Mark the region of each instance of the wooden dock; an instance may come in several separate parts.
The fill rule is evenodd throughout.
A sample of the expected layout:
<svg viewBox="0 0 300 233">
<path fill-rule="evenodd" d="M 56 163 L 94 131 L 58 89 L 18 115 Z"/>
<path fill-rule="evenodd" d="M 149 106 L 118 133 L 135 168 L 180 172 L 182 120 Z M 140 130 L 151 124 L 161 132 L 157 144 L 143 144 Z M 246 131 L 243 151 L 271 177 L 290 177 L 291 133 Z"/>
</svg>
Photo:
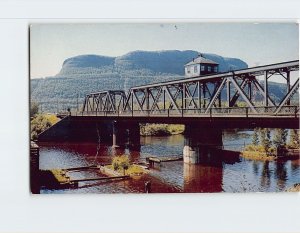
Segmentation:
<svg viewBox="0 0 300 233">
<path fill-rule="evenodd" d="M 77 167 L 62 169 L 63 170 L 69 172 L 82 171 L 87 170 L 91 170 L 98 169 L 101 167 L 94 165 L 90 165 L 92 166 Z"/>
<path fill-rule="evenodd" d="M 35 194 L 39 194 L 40 192 L 40 181 L 39 162 L 39 146 L 33 141 L 31 141 L 30 144 L 30 188 L 32 193 Z"/>
<path fill-rule="evenodd" d="M 104 181 L 113 180 L 111 181 L 118 180 L 128 179 L 131 177 L 127 175 L 116 175 L 112 174 L 106 177 L 85 178 L 81 179 L 71 179 L 71 178 L 68 173 L 73 172 L 84 171 L 92 169 L 93 170 L 97 170 L 101 171 L 101 169 L 105 166 L 101 166 L 91 165 L 92 166 L 78 167 L 68 168 L 62 169 L 58 169 L 48 170 L 42 171 L 44 178 L 45 182 L 44 183 L 52 188 L 59 189 L 72 188 L 76 188 L 78 187 L 78 183 L 83 182 Z"/>
<path fill-rule="evenodd" d="M 91 178 L 70 180 L 69 182 L 72 183 L 84 182 L 89 181 L 97 181 L 108 180 L 123 179 L 127 179 L 131 177 L 127 175 L 123 176 L 119 176 L 111 177 L 107 177 Z"/>
<path fill-rule="evenodd" d="M 158 164 L 162 164 L 160 163 L 165 162 L 182 161 L 183 159 L 183 157 L 181 156 L 173 157 L 175 156 L 172 156 L 168 157 L 146 157 L 146 160 L 150 167 L 153 167 L 155 163 Z"/>
</svg>

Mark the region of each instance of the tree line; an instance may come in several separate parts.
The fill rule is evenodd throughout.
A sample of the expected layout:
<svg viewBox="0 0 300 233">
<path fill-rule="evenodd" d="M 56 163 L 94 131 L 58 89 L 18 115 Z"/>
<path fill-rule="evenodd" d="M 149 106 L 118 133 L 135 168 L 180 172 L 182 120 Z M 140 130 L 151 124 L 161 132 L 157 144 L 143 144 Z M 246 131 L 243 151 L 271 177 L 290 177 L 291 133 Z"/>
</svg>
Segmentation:
<svg viewBox="0 0 300 233">
<path fill-rule="evenodd" d="M 290 134 L 289 134 L 287 129 L 285 129 L 279 128 L 275 129 L 273 137 L 271 137 L 271 133 L 270 129 L 266 128 L 255 128 L 252 137 L 252 145 L 258 147 L 262 147 L 265 151 L 269 155 L 275 152 L 273 151 L 284 148 L 291 148 L 298 149 L 300 144 L 299 133 L 299 131 L 295 129 L 290 130 Z M 288 138 L 288 134 L 289 136 L 289 141 Z"/>
</svg>

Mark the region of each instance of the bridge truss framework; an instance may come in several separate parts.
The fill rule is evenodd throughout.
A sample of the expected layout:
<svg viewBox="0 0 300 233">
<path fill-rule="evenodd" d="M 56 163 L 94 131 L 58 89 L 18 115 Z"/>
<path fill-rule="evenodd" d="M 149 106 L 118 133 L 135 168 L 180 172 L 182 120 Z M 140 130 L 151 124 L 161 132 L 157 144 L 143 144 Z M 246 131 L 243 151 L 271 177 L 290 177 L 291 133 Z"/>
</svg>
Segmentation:
<svg viewBox="0 0 300 233">
<path fill-rule="evenodd" d="M 183 115 L 230 114 L 244 114 L 261 115 L 266 114 L 271 115 L 290 114 L 299 115 L 299 103 L 292 105 L 291 100 L 299 88 L 299 60 L 281 63 L 216 74 L 183 79 L 134 87 L 130 88 L 127 94 L 122 90 L 111 90 L 88 94 L 85 99 L 82 111 L 81 113 L 85 115 L 109 114 L 110 115 L 143 115 L 150 116 L 160 115 L 170 116 Z M 285 78 L 286 94 L 279 100 L 274 98 L 270 91 L 269 84 L 269 79 L 276 75 Z M 297 72 L 293 84 L 291 85 L 291 72 Z M 222 102 L 222 95 L 226 95 L 226 101 Z M 259 82 L 260 77 L 263 83 Z"/>
</svg>

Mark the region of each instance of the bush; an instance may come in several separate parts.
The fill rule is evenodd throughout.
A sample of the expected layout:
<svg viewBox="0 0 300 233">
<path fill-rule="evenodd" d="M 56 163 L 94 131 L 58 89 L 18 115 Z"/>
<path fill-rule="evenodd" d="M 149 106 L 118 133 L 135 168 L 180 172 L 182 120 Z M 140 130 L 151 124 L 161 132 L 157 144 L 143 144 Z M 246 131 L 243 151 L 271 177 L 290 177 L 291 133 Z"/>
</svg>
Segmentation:
<svg viewBox="0 0 300 233">
<path fill-rule="evenodd" d="M 59 119 L 54 115 L 46 115 L 38 114 L 31 122 L 31 139 L 33 140 L 37 140 L 39 134 L 41 133 L 52 126 L 53 125 L 58 122 Z"/>
<path fill-rule="evenodd" d="M 112 166 L 115 171 L 119 170 L 123 170 L 124 172 L 129 168 L 130 164 L 128 156 L 124 155 L 120 156 L 117 156 L 113 157 L 112 162 Z"/>
<path fill-rule="evenodd" d="M 145 124 L 140 126 L 140 134 L 143 136 L 166 136 L 175 134 L 179 134 L 183 132 L 184 130 L 184 125 L 168 124 Z"/>
<path fill-rule="evenodd" d="M 247 145 L 245 148 L 245 150 L 250 151 L 257 151 L 257 146 L 251 145 Z"/>
</svg>

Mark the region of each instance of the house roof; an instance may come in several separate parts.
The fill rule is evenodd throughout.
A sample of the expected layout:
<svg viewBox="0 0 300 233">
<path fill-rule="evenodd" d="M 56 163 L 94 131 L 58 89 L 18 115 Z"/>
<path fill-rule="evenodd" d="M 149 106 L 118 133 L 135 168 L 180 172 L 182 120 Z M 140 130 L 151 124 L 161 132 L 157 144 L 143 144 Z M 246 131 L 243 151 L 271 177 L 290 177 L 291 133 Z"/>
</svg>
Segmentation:
<svg viewBox="0 0 300 233">
<path fill-rule="evenodd" d="M 192 61 L 184 65 L 186 66 L 194 64 L 216 64 L 216 65 L 220 64 L 209 59 L 202 57 L 204 56 L 200 56 L 196 58 Z"/>
</svg>

